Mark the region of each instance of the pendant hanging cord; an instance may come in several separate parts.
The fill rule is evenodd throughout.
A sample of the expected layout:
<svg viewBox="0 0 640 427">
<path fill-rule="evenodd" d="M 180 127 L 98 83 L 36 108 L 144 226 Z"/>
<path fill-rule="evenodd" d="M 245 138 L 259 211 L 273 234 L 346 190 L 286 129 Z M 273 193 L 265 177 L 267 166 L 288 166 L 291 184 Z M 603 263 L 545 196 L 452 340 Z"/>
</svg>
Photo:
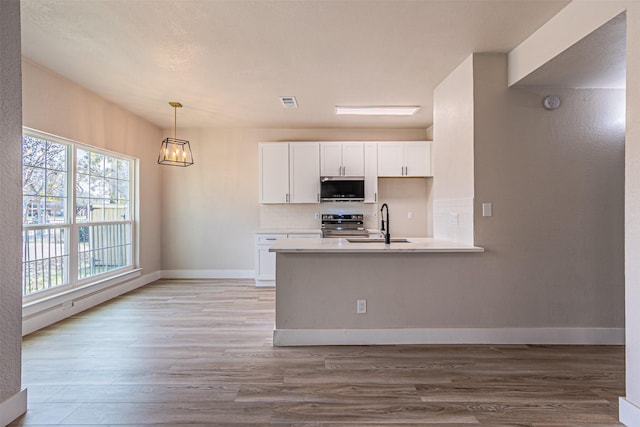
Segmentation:
<svg viewBox="0 0 640 427">
<path fill-rule="evenodd" d="M 177 139 L 177 106 L 174 106 L 174 140 Z"/>
</svg>

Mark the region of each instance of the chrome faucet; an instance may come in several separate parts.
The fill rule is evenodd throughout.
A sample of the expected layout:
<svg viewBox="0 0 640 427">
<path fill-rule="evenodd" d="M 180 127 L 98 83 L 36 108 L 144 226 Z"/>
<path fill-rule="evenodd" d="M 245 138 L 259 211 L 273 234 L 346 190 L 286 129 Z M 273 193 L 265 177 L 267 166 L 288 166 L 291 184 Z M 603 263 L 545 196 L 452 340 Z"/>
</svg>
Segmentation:
<svg viewBox="0 0 640 427">
<path fill-rule="evenodd" d="M 390 244 L 391 240 L 390 231 L 389 212 L 389 208 L 387 204 L 385 202 L 380 209 L 381 215 L 382 216 L 383 211 L 386 207 L 386 234 L 385 231 L 385 219 L 381 219 L 381 232 L 384 233 L 385 240 L 385 244 Z"/>
</svg>

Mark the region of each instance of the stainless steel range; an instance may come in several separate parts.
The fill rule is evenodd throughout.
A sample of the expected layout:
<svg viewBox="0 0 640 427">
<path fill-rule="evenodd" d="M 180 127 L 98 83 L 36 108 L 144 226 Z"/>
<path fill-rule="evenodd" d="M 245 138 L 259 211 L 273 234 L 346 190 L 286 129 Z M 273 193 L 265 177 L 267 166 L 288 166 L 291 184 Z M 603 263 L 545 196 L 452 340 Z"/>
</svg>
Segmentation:
<svg viewBox="0 0 640 427">
<path fill-rule="evenodd" d="M 322 237 L 368 237 L 368 233 L 364 226 L 364 214 L 323 214 L 321 227 L 322 233 Z"/>
</svg>

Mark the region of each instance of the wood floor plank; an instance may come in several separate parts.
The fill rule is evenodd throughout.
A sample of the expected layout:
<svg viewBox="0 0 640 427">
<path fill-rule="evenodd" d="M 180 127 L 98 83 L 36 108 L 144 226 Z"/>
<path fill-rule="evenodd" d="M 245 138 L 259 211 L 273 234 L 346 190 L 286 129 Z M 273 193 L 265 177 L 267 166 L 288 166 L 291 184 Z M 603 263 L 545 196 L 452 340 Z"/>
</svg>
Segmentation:
<svg viewBox="0 0 640 427">
<path fill-rule="evenodd" d="M 161 280 L 26 337 L 23 342 L 23 384 L 28 388 L 29 412 L 11 426 L 99 426 L 138 427 L 150 425 L 254 427 L 280 425 L 305 427 L 424 426 L 455 427 L 621 427 L 617 421 L 618 397 L 624 395 L 624 347 L 618 346 L 462 345 L 419 345 L 272 347 L 275 299 L 274 289 L 256 287 L 249 281 L 205 280 Z"/>
<path fill-rule="evenodd" d="M 357 384 L 287 385 L 258 385 L 242 385 L 235 400 L 239 402 L 253 402 L 257 401 L 268 402 L 319 402 L 326 403 L 330 402 L 371 403 L 380 402 L 391 403 L 395 402 L 416 403 L 422 401 L 414 385 L 386 385 Z"/>
</svg>

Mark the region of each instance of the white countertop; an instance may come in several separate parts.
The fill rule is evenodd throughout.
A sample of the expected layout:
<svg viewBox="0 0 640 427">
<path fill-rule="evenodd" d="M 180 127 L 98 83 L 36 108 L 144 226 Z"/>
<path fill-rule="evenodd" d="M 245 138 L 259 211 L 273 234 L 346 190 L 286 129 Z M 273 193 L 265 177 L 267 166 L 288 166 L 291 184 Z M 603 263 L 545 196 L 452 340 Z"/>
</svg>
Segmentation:
<svg viewBox="0 0 640 427">
<path fill-rule="evenodd" d="M 438 240 L 431 238 L 407 238 L 408 243 L 403 243 L 393 242 L 387 245 L 383 242 L 353 243 L 344 238 L 308 238 L 306 239 L 285 239 L 276 241 L 269 249 L 270 252 L 285 253 L 295 253 L 299 252 L 318 253 L 393 253 L 408 252 L 427 253 L 484 252 L 484 248 L 457 242 Z"/>
<path fill-rule="evenodd" d="M 308 234 L 306 233 L 313 234 L 321 234 L 321 229 L 316 229 L 259 229 L 255 234 Z"/>
</svg>

